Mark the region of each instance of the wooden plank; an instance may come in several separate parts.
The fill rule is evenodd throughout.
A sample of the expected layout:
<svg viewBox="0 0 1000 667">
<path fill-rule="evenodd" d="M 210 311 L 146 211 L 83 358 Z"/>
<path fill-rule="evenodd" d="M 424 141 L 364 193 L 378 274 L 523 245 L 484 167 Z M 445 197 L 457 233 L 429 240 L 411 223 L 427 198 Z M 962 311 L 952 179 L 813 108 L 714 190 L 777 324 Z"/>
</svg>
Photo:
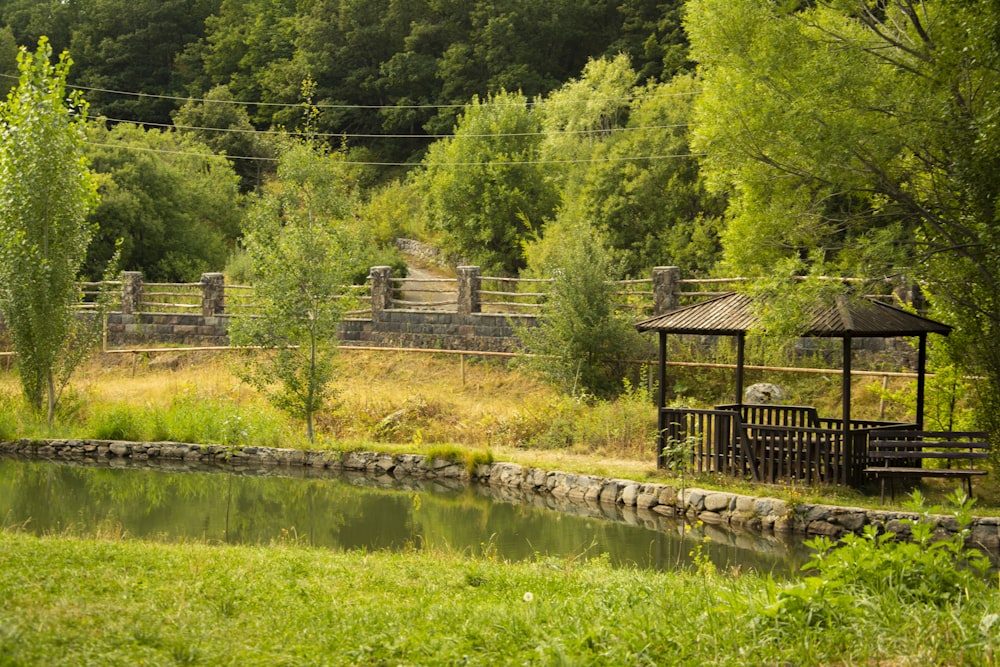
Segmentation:
<svg viewBox="0 0 1000 667">
<path fill-rule="evenodd" d="M 936 459 L 959 460 L 987 460 L 990 455 L 986 452 L 940 452 L 921 450 L 911 450 L 907 451 L 891 451 L 869 452 L 869 458 L 882 459 Z"/>
<path fill-rule="evenodd" d="M 983 475 L 987 475 L 989 471 L 977 469 L 948 469 L 896 467 L 876 467 L 865 468 L 866 473 L 881 475 L 918 476 L 922 477 L 926 476 L 945 477 L 963 477 Z"/>
</svg>

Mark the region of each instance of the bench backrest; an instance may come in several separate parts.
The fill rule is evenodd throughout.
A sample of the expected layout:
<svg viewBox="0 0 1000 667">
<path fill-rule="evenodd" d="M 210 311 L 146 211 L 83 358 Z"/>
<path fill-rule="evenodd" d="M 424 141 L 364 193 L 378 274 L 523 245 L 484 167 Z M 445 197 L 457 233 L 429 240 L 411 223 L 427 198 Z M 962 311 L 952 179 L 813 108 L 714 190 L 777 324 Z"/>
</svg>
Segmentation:
<svg viewBox="0 0 1000 667">
<path fill-rule="evenodd" d="M 887 465 L 925 459 L 938 459 L 968 461 L 971 468 L 977 460 L 986 460 L 989 456 L 989 446 L 986 433 L 977 431 L 929 431 L 907 430 L 881 430 L 873 432 L 869 443 L 868 454 L 870 461 Z"/>
</svg>

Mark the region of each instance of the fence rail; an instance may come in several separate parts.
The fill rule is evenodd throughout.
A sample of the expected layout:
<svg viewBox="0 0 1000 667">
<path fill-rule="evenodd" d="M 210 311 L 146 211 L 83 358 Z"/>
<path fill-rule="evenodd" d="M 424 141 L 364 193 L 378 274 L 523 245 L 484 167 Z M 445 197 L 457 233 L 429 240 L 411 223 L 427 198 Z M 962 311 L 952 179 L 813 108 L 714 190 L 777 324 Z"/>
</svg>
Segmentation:
<svg viewBox="0 0 1000 667">
<path fill-rule="evenodd" d="M 393 277 L 391 267 L 373 267 L 368 280 L 362 285 L 345 286 L 344 296 L 354 300 L 359 307 L 350 308 L 350 314 L 358 315 L 392 308 L 470 313 L 486 312 L 497 314 L 535 314 L 549 302 L 555 278 L 511 278 L 481 275 L 478 266 L 459 267 L 455 278 L 427 278 Z M 145 282 L 139 272 L 124 272 L 121 280 L 81 283 L 81 309 L 93 308 L 102 291 L 111 290 L 115 295 L 114 305 L 124 313 L 201 311 L 205 315 L 237 315 L 257 312 L 253 285 L 227 284 L 221 273 L 205 273 L 200 281 L 183 283 Z M 657 267 L 650 277 L 613 281 L 610 285 L 617 309 L 634 317 L 659 314 L 703 299 L 722 295 L 749 279 L 743 278 L 681 278 L 677 267 Z M 892 301 L 900 299 L 888 289 L 892 284 L 883 280 L 885 293 L 867 295 Z M 825 278 L 854 283 L 874 283 L 857 279 Z"/>
</svg>

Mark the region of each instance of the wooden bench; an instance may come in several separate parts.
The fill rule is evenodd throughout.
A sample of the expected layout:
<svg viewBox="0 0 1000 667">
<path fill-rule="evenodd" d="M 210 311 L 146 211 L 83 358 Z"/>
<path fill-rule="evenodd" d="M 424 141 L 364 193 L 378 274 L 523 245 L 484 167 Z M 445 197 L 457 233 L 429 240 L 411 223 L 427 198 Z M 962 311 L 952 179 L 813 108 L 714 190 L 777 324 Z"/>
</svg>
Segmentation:
<svg viewBox="0 0 1000 667">
<path fill-rule="evenodd" d="M 890 484 L 890 494 L 894 498 L 893 480 L 897 477 L 927 477 L 958 478 L 963 481 L 969 497 L 972 498 L 972 477 L 987 474 L 987 470 L 975 468 L 975 463 L 989 458 L 989 447 L 985 432 L 965 431 L 875 430 L 870 436 L 868 452 L 868 464 L 864 472 L 876 477 L 881 482 L 881 501 L 884 505 L 886 479 Z M 925 460 L 944 460 L 949 467 L 922 467 Z M 957 462 L 961 467 L 950 467 L 952 462 Z"/>
</svg>

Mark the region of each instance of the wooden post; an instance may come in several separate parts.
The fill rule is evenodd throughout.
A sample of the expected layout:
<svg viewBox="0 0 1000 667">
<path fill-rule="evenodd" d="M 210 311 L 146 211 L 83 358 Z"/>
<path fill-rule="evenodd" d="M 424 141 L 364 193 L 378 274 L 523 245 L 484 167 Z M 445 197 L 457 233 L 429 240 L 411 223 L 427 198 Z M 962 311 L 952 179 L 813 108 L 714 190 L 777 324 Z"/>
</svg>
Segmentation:
<svg viewBox="0 0 1000 667">
<path fill-rule="evenodd" d="M 926 362 L 927 352 L 927 334 L 922 332 L 919 336 L 918 353 L 918 373 L 916 403 L 916 421 L 918 430 L 923 430 L 924 426 L 924 413 Z"/>
<path fill-rule="evenodd" d="M 665 443 L 665 435 L 666 425 L 663 418 L 666 396 L 666 333 L 662 331 L 658 334 L 659 387 L 657 403 L 657 422 L 658 426 L 657 441 L 656 463 L 657 469 L 664 468 L 663 455 L 663 451 Z"/>
<path fill-rule="evenodd" d="M 737 336 L 737 357 L 736 380 L 736 388 L 735 405 L 742 406 L 744 398 L 744 384 L 745 346 L 746 332 L 740 332 Z"/>
</svg>

